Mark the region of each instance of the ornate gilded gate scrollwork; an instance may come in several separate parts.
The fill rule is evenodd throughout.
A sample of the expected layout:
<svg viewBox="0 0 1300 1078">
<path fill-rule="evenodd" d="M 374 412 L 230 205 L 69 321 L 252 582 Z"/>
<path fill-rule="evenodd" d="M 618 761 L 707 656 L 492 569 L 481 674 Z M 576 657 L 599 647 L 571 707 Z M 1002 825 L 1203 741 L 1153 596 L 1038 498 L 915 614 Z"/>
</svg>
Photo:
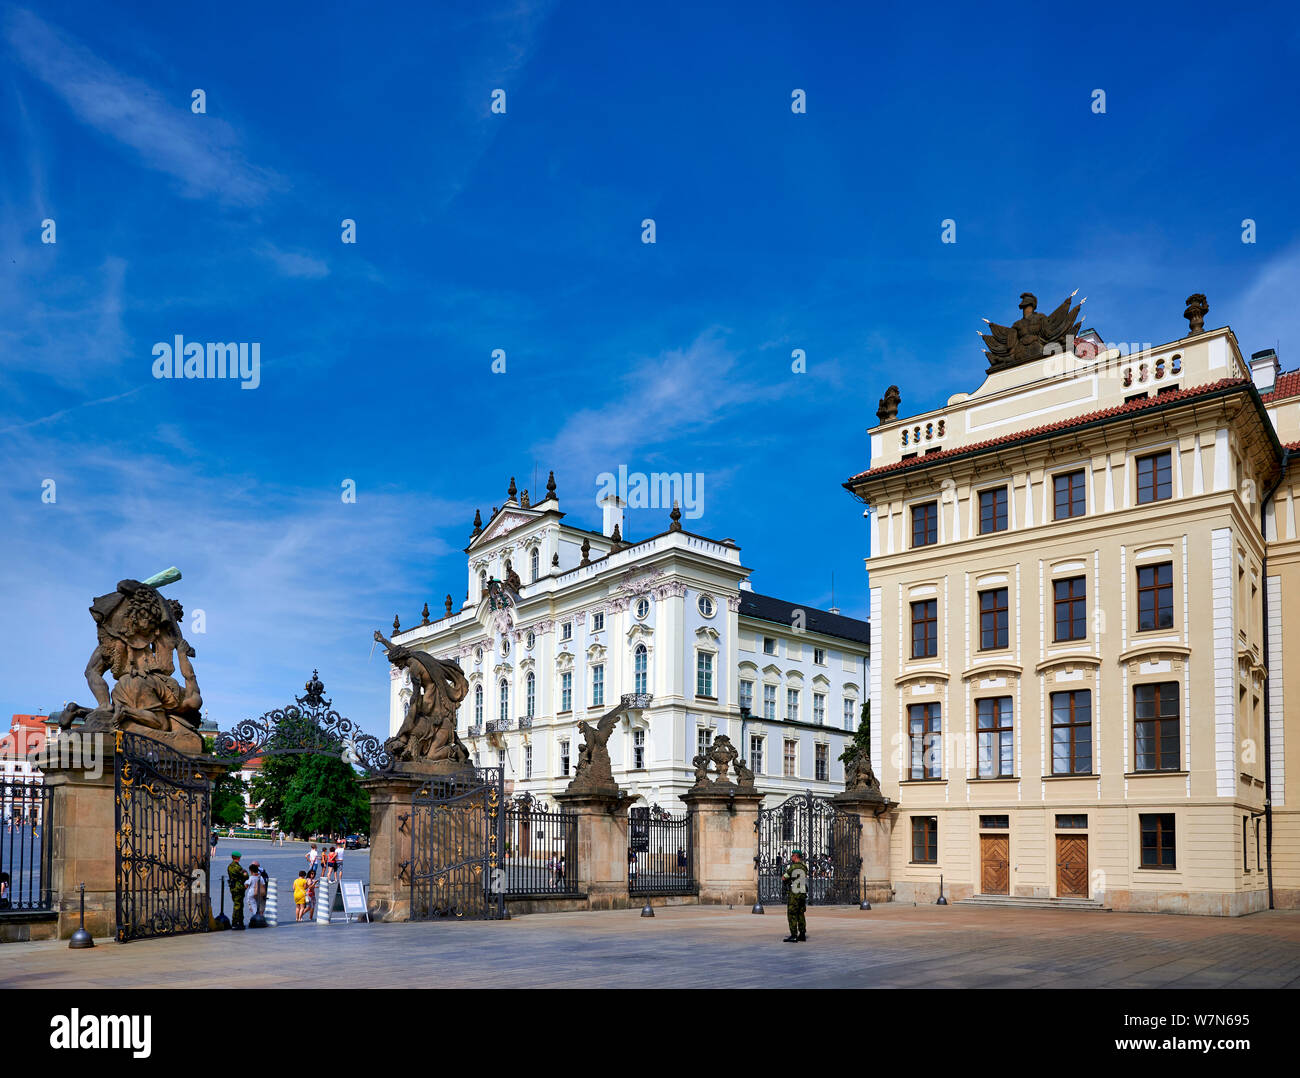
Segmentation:
<svg viewBox="0 0 1300 1078">
<path fill-rule="evenodd" d="M 410 815 L 411 857 L 405 871 L 411 885 L 411 920 L 452 919 L 493 919 L 505 917 L 504 836 L 504 789 L 502 768 L 486 768 L 473 773 L 433 778 L 414 793 Z"/>
<path fill-rule="evenodd" d="M 147 736 L 117 730 L 115 737 L 115 786 L 117 939 L 121 941 L 208 931 L 210 907 L 209 882 L 211 830 L 209 778 L 196 765 L 195 759 Z"/>
</svg>

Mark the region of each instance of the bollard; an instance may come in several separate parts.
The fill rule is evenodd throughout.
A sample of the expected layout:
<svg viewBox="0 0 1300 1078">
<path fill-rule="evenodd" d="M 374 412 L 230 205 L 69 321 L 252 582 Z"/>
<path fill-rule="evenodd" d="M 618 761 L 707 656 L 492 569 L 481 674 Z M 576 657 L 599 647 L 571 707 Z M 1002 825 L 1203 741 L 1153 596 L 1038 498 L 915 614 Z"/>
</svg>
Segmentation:
<svg viewBox="0 0 1300 1078">
<path fill-rule="evenodd" d="M 80 919 L 79 927 L 73 934 L 69 942 L 69 949 L 81 949 L 94 947 L 93 939 L 85 927 L 84 921 L 85 907 L 85 885 L 83 881 L 80 885 Z"/>
<path fill-rule="evenodd" d="M 943 893 L 944 887 L 942 873 L 940 879 L 940 883 L 939 896 L 935 904 L 941 906 L 945 906 L 949 904 Z"/>
<path fill-rule="evenodd" d="M 268 881 L 268 888 L 265 903 L 264 918 L 268 927 L 276 927 L 278 923 L 277 896 L 277 881 L 274 877 Z"/>
<path fill-rule="evenodd" d="M 331 885 L 326 880 L 321 879 L 318 884 L 315 917 L 315 923 L 319 925 L 330 925 L 332 900 Z"/>
</svg>

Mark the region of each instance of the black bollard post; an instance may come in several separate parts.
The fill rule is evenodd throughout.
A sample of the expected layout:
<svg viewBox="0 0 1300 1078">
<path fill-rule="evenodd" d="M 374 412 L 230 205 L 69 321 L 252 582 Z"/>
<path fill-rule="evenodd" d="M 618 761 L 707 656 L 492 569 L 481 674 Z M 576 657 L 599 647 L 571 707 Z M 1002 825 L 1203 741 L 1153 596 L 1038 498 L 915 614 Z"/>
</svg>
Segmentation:
<svg viewBox="0 0 1300 1078">
<path fill-rule="evenodd" d="M 864 877 L 862 881 L 861 901 L 859 907 L 859 911 L 870 911 L 872 908 L 870 903 L 866 896 L 866 881 Z"/>
<path fill-rule="evenodd" d="M 642 908 L 640 916 L 643 918 L 649 917 L 653 918 L 655 915 L 649 899 L 647 896 L 644 907 Z"/>
<path fill-rule="evenodd" d="M 218 930 L 230 929 L 230 920 L 225 914 L 224 909 L 224 905 L 226 882 L 224 874 L 221 879 L 220 912 L 215 916 L 214 920 L 218 927 Z"/>
<path fill-rule="evenodd" d="M 944 906 L 948 905 L 948 900 L 944 897 L 943 888 L 943 877 L 941 873 L 940 882 L 940 892 L 935 904 L 940 906 Z"/>
<path fill-rule="evenodd" d="M 85 886 L 83 881 L 80 885 L 80 904 L 79 927 L 70 938 L 69 949 L 81 949 L 94 947 L 93 939 L 85 927 L 84 919 L 85 911 Z"/>
</svg>

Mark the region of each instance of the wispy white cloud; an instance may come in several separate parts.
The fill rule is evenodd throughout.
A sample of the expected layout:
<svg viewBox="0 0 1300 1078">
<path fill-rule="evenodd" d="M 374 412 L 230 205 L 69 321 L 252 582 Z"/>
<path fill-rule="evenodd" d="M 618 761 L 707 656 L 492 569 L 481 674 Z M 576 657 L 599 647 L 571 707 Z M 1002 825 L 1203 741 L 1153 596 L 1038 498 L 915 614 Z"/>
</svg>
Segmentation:
<svg viewBox="0 0 1300 1078">
<path fill-rule="evenodd" d="M 264 241 L 257 247 L 257 253 L 274 265 L 281 274 L 287 277 L 307 279 L 319 279 L 329 275 L 330 267 L 324 260 L 301 252 L 286 250 L 269 241 Z"/>
<path fill-rule="evenodd" d="M 1218 311 L 1220 318 L 1215 317 L 1215 297 L 1210 296 L 1211 312 L 1206 324 L 1218 325 L 1228 321 L 1237 333 L 1240 345 L 1246 354 L 1271 347 L 1276 348 L 1284 369 L 1293 369 L 1300 365 L 1300 316 L 1295 299 L 1300 290 L 1300 244 L 1272 258 L 1263 266 L 1250 284 L 1238 296 L 1229 298 L 1227 309 Z"/>
<path fill-rule="evenodd" d="M 71 37 L 25 8 L 13 8 L 4 21 L 4 34 L 17 61 L 58 95 L 78 119 L 136 152 L 144 165 L 178 179 L 185 197 L 214 198 L 225 204 L 248 206 L 259 204 L 284 182 L 272 171 L 250 164 L 243 156 L 236 133 L 228 123 L 212 115 L 191 113 L 188 100 L 169 100 L 145 81 L 121 72 Z"/>
</svg>

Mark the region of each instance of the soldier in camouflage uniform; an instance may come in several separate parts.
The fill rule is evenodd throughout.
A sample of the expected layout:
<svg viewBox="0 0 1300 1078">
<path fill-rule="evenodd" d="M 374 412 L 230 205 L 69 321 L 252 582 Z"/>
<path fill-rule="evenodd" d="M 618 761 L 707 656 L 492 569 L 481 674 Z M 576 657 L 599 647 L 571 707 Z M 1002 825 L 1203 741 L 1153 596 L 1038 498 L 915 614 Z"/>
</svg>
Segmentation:
<svg viewBox="0 0 1300 1078">
<path fill-rule="evenodd" d="M 790 934 L 782 942 L 803 942 L 807 940 L 806 929 L 806 910 L 808 873 L 801 850 L 796 849 L 791 852 L 791 861 L 783 872 L 782 879 L 787 891 L 787 917 Z"/>
<path fill-rule="evenodd" d="M 244 918 L 244 895 L 249 873 L 240 863 L 241 851 L 232 851 L 231 856 L 232 860 L 227 867 L 227 880 L 232 902 L 231 928 L 241 930 L 245 929 Z"/>
</svg>

